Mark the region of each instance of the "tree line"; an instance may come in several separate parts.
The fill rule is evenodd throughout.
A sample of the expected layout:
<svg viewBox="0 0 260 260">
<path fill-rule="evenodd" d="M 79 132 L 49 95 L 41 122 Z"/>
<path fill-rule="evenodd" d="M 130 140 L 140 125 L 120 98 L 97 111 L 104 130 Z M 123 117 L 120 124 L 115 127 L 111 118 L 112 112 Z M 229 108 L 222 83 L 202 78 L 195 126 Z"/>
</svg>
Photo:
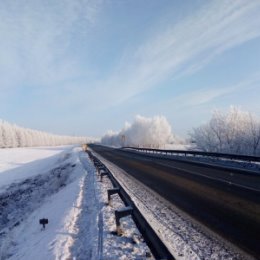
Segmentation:
<svg viewBox="0 0 260 260">
<path fill-rule="evenodd" d="M 203 151 L 212 152 L 231 153 L 245 155 L 251 155 L 260 156 L 260 121 L 259 117 L 253 115 L 249 112 L 241 110 L 235 107 L 231 107 L 228 112 L 214 111 L 210 120 L 204 124 L 192 129 L 189 134 L 192 142 L 195 144 L 197 148 Z M 162 116 L 156 116 L 152 118 L 146 118 L 141 116 L 137 116 L 132 124 L 127 123 L 119 132 L 109 132 L 100 139 L 102 144 L 116 146 L 129 146 L 161 148 L 166 144 L 171 143 L 177 143 L 181 140 L 172 134 L 171 127 L 166 118 Z M 85 137 L 76 137 L 60 135 L 56 135 L 41 131 L 25 128 L 0 120 L 0 148 L 24 147 L 39 146 L 51 146 L 86 143 L 90 141 Z"/>
<path fill-rule="evenodd" d="M 189 134 L 190 138 L 190 142 L 194 143 L 196 148 L 203 151 L 212 152 L 229 153 L 245 155 L 260 155 L 260 121 L 258 117 L 253 115 L 249 112 L 243 111 L 235 107 L 231 107 L 226 113 L 217 110 L 213 112 L 211 119 L 206 123 L 197 127 L 192 129 Z M 151 148 L 163 148 L 165 145 L 170 143 L 177 144 L 182 141 L 172 134 L 171 127 L 166 118 L 162 116 L 157 116 L 150 118 L 140 116 L 136 116 L 132 124 L 126 123 L 124 127 L 118 132 L 114 132 L 110 131 L 101 138 L 101 143 L 106 145 L 119 147 L 120 146 L 131 146 Z"/>
<path fill-rule="evenodd" d="M 56 146 L 60 145 L 79 144 L 87 142 L 87 137 L 77 137 L 60 135 L 56 135 L 41 131 L 25 128 L 9 123 L 6 121 L 0 120 L 0 148 L 10 148 L 21 147 L 44 146 Z"/>
<path fill-rule="evenodd" d="M 253 115 L 249 112 L 243 111 L 235 107 L 231 107 L 227 113 L 219 111 L 215 111 L 212 116 L 210 120 L 205 124 L 193 129 L 190 134 L 192 139 L 196 144 L 198 148 L 204 151 L 213 152 L 229 153 L 245 155 L 260 155 L 260 122 L 259 118 Z"/>
</svg>

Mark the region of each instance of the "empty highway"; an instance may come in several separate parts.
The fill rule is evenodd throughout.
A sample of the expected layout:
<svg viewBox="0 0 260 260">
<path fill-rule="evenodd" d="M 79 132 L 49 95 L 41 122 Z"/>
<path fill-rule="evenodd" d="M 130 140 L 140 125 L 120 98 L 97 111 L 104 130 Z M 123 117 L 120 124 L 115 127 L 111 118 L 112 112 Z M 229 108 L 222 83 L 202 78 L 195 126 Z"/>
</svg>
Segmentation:
<svg viewBox="0 0 260 260">
<path fill-rule="evenodd" d="M 260 176 L 234 172 L 182 162 L 151 157 L 143 155 L 97 145 L 89 145 L 92 149 L 106 159 L 117 165 L 124 170 L 130 175 L 149 187 L 173 204 L 209 228 L 251 255 L 258 258 L 260 254 L 260 193 L 258 188 L 260 183 Z"/>
</svg>

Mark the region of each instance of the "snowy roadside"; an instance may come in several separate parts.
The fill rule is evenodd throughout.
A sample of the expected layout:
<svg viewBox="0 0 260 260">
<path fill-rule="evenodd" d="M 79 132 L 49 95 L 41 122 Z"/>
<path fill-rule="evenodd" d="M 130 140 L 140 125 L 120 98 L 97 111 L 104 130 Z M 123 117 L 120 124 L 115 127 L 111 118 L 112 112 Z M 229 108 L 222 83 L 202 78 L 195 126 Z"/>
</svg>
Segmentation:
<svg viewBox="0 0 260 260">
<path fill-rule="evenodd" d="M 126 217 L 120 220 L 123 233 L 120 237 L 116 233 L 115 216 L 114 211 L 121 208 L 126 207 L 118 194 L 112 195 L 112 199 L 110 204 L 108 206 L 107 190 L 113 188 L 113 186 L 109 178 L 103 176 L 102 181 L 98 181 L 97 186 L 100 196 L 102 206 L 101 213 L 103 217 L 103 260 L 128 260 L 133 259 L 140 260 L 152 260 L 154 259 L 150 250 L 147 246 L 143 238 L 131 217 L 131 216 Z"/>
<path fill-rule="evenodd" d="M 17 259 L 22 260 L 39 259 L 65 259 L 69 254 L 69 247 L 73 243 L 74 223 L 80 211 L 78 207 L 80 203 L 78 198 L 82 187 L 82 183 L 86 174 L 78 158 L 77 154 L 79 148 L 70 149 L 69 152 L 65 147 L 66 153 L 66 157 L 62 152 L 57 161 L 57 157 L 50 159 L 55 161 L 51 170 L 48 165 L 49 159 L 46 163 L 47 171 L 39 172 L 41 167 L 33 169 L 38 170 L 31 174 L 32 177 L 24 179 L 20 182 L 15 182 L 7 187 L 0 195 L 0 205 L 1 209 L 0 220 L 0 259 Z M 44 217 L 49 218 L 49 223 L 44 231 L 40 230 L 39 219 Z"/>
<path fill-rule="evenodd" d="M 107 205 L 107 189 L 112 186 L 109 179 L 105 178 L 100 182 L 95 168 L 86 153 L 82 152 L 80 148 L 65 147 L 52 155 L 45 153 L 42 158 L 38 154 L 38 160 L 34 161 L 30 157 L 33 147 L 28 155 L 29 159 L 25 154 L 23 159 L 16 154 L 17 151 L 13 150 L 15 159 L 9 158 L 9 161 L 15 163 L 20 160 L 26 161 L 15 174 L 21 173 L 17 180 L 10 181 L 9 186 L 5 181 L 0 194 L 0 260 L 45 260 L 49 259 L 62 260 L 104 260 L 153 259 L 150 251 L 130 216 L 121 221 L 124 232 L 122 236 L 115 235 L 116 230 L 114 210 L 124 206 L 118 195 L 113 196 L 112 205 Z M 40 218 L 48 218 L 49 222 L 44 231 L 39 224 Z M 7 181 L 8 174 L 3 172 L 0 176 L 0 184 L 2 176 Z M 25 171 L 31 169 L 30 175 Z"/>
<path fill-rule="evenodd" d="M 104 176 L 101 182 L 96 169 L 86 153 L 81 153 L 79 157 L 82 164 L 87 173 L 85 180 L 84 179 L 85 185 L 82 195 L 81 211 L 78 216 L 76 224 L 77 234 L 75 234 L 73 244 L 70 249 L 72 259 L 81 260 L 146 260 L 153 260 L 153 258 L 150 250 L 143 239 L 131 217 L 126 217 L 121 220 L 121 225 L 124 232 L 120 237 L 116 233 L 115 217 L 114 210 L 124 207 L 124 204 L 118 195 L 113 195 L 112 204 L 108 205 L 107 200 L 107 189 L 112 188 L 112 182 Z"/>
<path fill-rule="evenodd" d="M 97 171 L 92 162 L 86 154 L 82 154 L 81 161 L 88 173 L 89 179 L 87 184 L 85 197 L 87 205 L 83 206 L 83 212 L 80 217 L 78 223 L 81 228 L 81 232 L 78 236 L 78 238 L 73 247 L 78 251 L 82 246 L 91 248 L 91 253 L 82 255 L 73 254 L 77 259 L 110 260 L 153 260 L 152 254 L 150 250 L 147 246 L 131 217 L 126 217 L 120 220 L 123 233 L 120 237 L 116 233 L 115 215 L 114 211 L 125 206 L 123 202 L 118 195 L 112 195 L 112 204 L 107 204 L 107 190 L 112 188 L 112 184 L 108 177 L 103 177 L 102 181 L 98 175 Z M 94 224 L 92 228 L 96 228 L 96 235 L 91 237 L 83 234 L 85 232 L 82 228 Z M 86 224 L 89 218 L 89 213 L 87 208 L 91 207 L 91 212 L 95 211 L 96 217 L 96 222 L 93 221 L 87 225 Z M 89 200 L 90 196 L 95 197 Z"/>
<path fill-rule="evenodd" d="M 130 176 L 124 171 L 112 163 L 106 160 L 97 154 L 94 153 L 107 167 L 128 193 L 139 209 L 146 218 L 173 255 L 177 260 L 181 260 L 185 259 L 189 260 L 206 259 L 226 259 L 252 259 L 239 250 L 210 231 L 205 227 L 193 220 L 188 216 L 172 205 L 160 196 L 138 181 Z"/>
</svg>

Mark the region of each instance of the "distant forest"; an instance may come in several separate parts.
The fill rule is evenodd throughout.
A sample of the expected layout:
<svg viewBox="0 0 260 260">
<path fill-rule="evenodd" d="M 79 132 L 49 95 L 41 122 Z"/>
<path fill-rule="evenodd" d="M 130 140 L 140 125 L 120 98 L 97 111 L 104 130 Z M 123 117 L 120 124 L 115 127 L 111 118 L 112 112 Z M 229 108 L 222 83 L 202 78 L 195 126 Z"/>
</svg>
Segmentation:
<svg viewBox="0 0 260 260">
<path fill-rule="evenodd" d="M 195 144 L 197 149 L 209 152 L 216 152 L 260 156 L 260 121 L 258 117 L 232 106 L 227 113 L 219 111 L 214 111 L 210 120 L 206 123 L 198 127 L 192 129 L 189 134 L 190 137 L 189 142 Z M 126 123 L 124 127 L 118 132 L 114 132 L 110 131 L 101 138 L 101 144 L 119 147 L 122 146 L 129 146 L 153 148 L 162 148 L 167 144 L 173 144 L 184 143 L 184 141 L 174 135 L 170 125 L 166 118 L 162 116 L 157 116 L 149 118 L 137 116 L 132 124 Z M 52 146 L 72 144 L 80 144 L 89 142 L 88 138 L 84 137 L 76 137 L 50 134 L 46 132 L 20 127 L 2 120 L 0 123 L 0 148 L 26 147 L 37 146 Z"/>
<path fill-rule="evenodd" d="M 55 146 L 59 145 L 78 144 L 82 143 L 87 142 L 87 137 L 75 137 L 59 135 L 56 135 L 41 131 L 20 127 L 14 124 L 12 124 L 2 120 L 0 123 L 0 148 L 10 148 L 21 147 L 44 146 Z"/>
<path fill-rule="evenodd" d="M 235 107 L 231 107 L 227 113 L 219 111 L 214 111 L 210 120 L 206 123 L 196 128 L 193 128 L 189 133 L 190 139 L 189 141 L 196 145 L 196 148 L 203 151 L 212 152 L 229 153 L 245 155 L 260 155 L 260 121 L 258 117 L 253 115 L 249 112 L 243 111 Z M 114 146 L 129 146 L 153 148 L 163 148 L 165 144 L 173 143 L 177 144 L 180 143 L 180 138 L 177 138 L 172 132 L 171 127 L 165 117 L 161 116 L 156 116 L 152 118 L 137 116 L 132 124 L 127 124 L 118 132 L 113 132 L 111 131 L 102 137 L 101 142 L 102 144 Z"/>
</svg>

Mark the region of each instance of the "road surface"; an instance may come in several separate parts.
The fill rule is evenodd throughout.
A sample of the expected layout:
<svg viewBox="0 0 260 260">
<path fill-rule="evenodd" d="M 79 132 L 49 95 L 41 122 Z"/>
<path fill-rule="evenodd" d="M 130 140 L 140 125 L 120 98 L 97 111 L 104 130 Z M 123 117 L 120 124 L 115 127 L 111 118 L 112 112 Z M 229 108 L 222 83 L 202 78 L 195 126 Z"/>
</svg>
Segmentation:
<svg viewBox="0 0 260 260">
<path fill-rule="evenodd" d="M 97 145 L 91 145 L 91 148 L 106 159 L 112 162 L 140 181 L 172 203 L 209 228 L 251 255 L 257 258 L 260 256 L 260 189 L 258 189 L 260 182 L 260 176 L 233 172 L 182 162 L 151 157 L 121 150 Z M 232 176 L 232 182 L 229 180 Z"/>
</svg>

